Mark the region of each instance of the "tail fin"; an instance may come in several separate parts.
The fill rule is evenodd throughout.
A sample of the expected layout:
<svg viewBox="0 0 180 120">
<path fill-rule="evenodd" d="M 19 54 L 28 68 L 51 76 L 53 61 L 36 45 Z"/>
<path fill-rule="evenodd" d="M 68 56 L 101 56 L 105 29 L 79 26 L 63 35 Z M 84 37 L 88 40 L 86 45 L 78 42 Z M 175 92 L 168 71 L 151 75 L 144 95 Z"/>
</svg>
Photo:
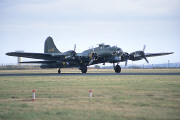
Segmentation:
<svg viewBox="0 0 180 120">
<path fill-rule="evenodd" d="M 60 53 L 60 52 L 56 47 L 54 43 L 52 38 L 50 37 L 48 37 L 45 42 L 44 47 L 44 53 Z"/>
</svg>

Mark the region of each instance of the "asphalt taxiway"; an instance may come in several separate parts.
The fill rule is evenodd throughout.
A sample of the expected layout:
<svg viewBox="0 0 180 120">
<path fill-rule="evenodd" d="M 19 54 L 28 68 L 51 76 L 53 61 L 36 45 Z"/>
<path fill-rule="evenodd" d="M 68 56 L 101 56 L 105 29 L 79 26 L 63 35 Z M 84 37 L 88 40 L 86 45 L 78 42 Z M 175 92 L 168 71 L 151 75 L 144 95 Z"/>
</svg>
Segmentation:
<svg viewBox="0 0 180 120">
<path fill-rule="evenodd" d="M 125 75 L 180 75 L 180 73 L 60 73 L 62 74 L 54 73 L 12 73 L 10 74 L 0 74 L 0 76 L 101 76 L 105 75 L 105 76 L 109 75 L 113 76 L 111 75 L 120 75 L 118 76 Z"/>
</svg>

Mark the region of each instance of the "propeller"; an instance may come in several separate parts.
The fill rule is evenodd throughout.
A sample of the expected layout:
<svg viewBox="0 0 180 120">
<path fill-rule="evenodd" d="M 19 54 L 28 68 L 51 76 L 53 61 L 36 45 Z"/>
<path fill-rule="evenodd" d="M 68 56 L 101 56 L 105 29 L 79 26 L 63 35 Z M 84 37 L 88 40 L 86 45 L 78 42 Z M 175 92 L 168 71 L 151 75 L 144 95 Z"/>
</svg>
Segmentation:
<svg viewBox="0 0 180 120">
<path fill-rule="evenodd" d="M 82 64 L 83 63 L 81 59 L 77 56 L 76 49 L 76 44 L 74 44 L 74 52 L 73 56 L 76 61 L 80 64 Z"/>
<path fill-rule="evenodd" d="M 89 65 L 92 65 L 95 60 L 97 60 L 98 57 L 96 52 L 94 52 L 94 48 L 92 47 L 93 52 L 89 55 L 90 59 L 91 59 L 89 63 Z"/>
<path fill-rule="evenodd" d="M 93 65 L 92 64 L 96 59 L 97 61 L 97 53 L 93 52 L 90 54 L 91 61 L 90 59 L 89 65 Z"/>
<path fill-rule="evenodd" d="M 146 45 L 144 45 L 143 49 L 143 53 L 145 51 Z"/>
<path fill-rule="evenodd" d="M 92 64 L 94 61 L 94 59 L 91 59 L 89 63 L 89 65 L 93 65 Z"/>
<path fill-rule="evenodd" d="M 77 56 L 76 49 L 76 43 L 74 46 L 74 50 L 67 51 L 69 52 L 69 55 L 65 57 L 67 58 L 65 59 L 74 59 L 77 63 L 82 64 L 83 64 L 82 60 L 78 57 L 80 56 Z"/>
<path fill-rule="evenodd" d="M 74 51 L 71 52 L 71 56 L 74 58 L 77 57 L 76 48 L 76 44 L 74 44 Z"/>
<path fill-rule="evenodd" d="M 144 50 L 145 52 L 146 45 L 144 45 L 143 50 L 144 51 L 141 51 L 142 56 L 146 61 L 148 63 L 150 62 L 147 60 Z"/>
<path fill-rule="evenodd" d="M 126 52 L 123 53 L 123 58 L 125 61 L 125 66 L 127 66 L 127 63 L 129 59 L 129 54 Z"/>
<path fill-rule="evenodd" d="M 76 51 L 76 44 L 74 44 L 74 51 Z"/>
<path fill-rule="evenodd" d="M 126 61 L 125 65 L 127 65 L 127 60 L 131 60 L 134 61 L 138 60 L 145 59 L 145 60 L 148 64 L 149 62 L 146 57 L 145 52 L 146 47 L 144 44 L 143 50 L 132 52 L 129 56 L 128 54 L 129 57 Z"/>
<path fill-rule="evenodd" d="M 127 64 L 128 60 L 125 61 L 125 66 L 127 66 Z"/>
</svg>

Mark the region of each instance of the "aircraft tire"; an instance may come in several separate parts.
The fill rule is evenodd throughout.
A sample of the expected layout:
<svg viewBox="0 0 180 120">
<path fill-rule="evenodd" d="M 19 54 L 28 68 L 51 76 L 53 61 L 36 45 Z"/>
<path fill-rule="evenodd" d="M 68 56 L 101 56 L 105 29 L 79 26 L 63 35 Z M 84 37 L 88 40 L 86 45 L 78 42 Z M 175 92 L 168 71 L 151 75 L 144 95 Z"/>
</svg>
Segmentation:
<svg viewBox="0 0 180 120">
<path fill-rule="evenodd" d="M 121 67 L 118 65 L 116 65 L 114 69 L 116 73 L 120 73 L 121 71 Z"/>
<path fill-rule="evenodd" d="M 87 66 L 83 66 L 82 68 L 81 66 L 81 71 L 82 73 L 86 73 L 87 71 Z"/>
</svg>

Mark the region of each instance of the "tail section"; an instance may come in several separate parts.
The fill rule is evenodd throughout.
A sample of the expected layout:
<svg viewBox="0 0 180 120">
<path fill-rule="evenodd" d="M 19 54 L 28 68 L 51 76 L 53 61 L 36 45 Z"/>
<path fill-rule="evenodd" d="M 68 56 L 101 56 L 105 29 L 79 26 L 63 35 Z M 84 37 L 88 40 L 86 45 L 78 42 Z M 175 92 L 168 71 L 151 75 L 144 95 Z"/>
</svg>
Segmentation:
<svg viewBox="0 0 180 120">
<path fill-rule="evenodd" d="M 60 53 L 60 52 L 56 47 L 54 43 L 52 38 L 50 37 L 48 37 L 45 42 L 44 47 L 44 53 Z"/>
</svg>

